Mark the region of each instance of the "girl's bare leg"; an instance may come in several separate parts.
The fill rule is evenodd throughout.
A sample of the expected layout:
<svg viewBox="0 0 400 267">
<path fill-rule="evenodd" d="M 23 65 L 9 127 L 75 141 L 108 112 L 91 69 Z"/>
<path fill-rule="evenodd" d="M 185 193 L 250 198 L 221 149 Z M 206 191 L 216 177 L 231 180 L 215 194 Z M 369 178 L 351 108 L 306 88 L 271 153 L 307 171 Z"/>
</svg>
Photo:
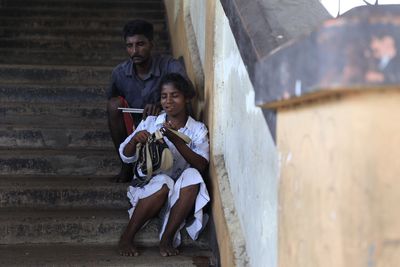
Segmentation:
<svg viewBox="0 0 400 267">
<path fill-rule="evenodd" d="M 173 239 L 176 232 L 181 224 L 186 218 L 192 210 L 194 206 L 195 202 L 199 189 L 199 184 L 198 184 L 185 187 L 180 189 L 180 195 L 178 200 L 172 208 L 170 214 L 165 230 L 161 238 L 160 245 L 160 254 L 163 256 L 172 256 L 176 255 L 180 252 L 173 247 Z"/>
<path fill-rule="evenodd" d="M 165 203 L 167 199 L 169 190 L 165 183 L 160 190 L 152 195 L 146 198 L 140 199 L 126 228 L 120 239 L 119 244 L 119 251 L 121 255 L 126 256 L 138 256 L 139 254 L 136 247 L 134 246 L 133 241 L 134 237 L 138 230 L 143 226 L 145 222 L 154 217 L 158 214 Z"/>
</svg>

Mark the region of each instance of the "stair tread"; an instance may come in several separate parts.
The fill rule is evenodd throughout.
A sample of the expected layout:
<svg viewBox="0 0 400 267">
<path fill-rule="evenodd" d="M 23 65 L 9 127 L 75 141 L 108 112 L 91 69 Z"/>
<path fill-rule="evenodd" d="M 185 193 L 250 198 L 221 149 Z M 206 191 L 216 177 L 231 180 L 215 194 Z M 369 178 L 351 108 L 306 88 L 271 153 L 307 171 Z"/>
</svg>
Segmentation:
<svg viewBox="0 0 400 267">
<path fill-rule="evenodd" d="M 0 235 L 4 238 L 0 240 L 0 244 L 11 244 L 7 242 L 13 241 L 12 244 L 25 243 L 46 243 L 47 238 L 53 235 L 53 240 L 47 242 L 57 243 L 61 242 L 66 243 L 74 243 L 78 242 L 85 243 L 116 243 L 123 230 L 129 222 L 128 212 L 126 208 L 83 208 L 79 207 L 35 208 L 24 208 L 0 208 Z M 160 218 L 154 218 L 137 233 L 136 240 L 138 244 L 157 244 L 159 241 L 159 231 L 162 223 Z M 189 236 L 186 230 L 181 231 L 183 244 L 204 248 L 209 247 L 206 237 L 208 230 L 207 226 L 197 240 L 193 241 Z M 47 229 L 44 232 L 38 231 L 40 229 Z M 13 236 L 18 238 L 18 240 L 13 240 Z M 24 237 L 30 237 L 28 242 Z"/>
<path fill-rule="evenodd" d="M 24 22 L 29 21 L 36 21 L 47 20 L 65 22 L 65 19 L 58 16 L 34 16 L 26 17 L 20 18 L 22 17 L 8 16 L 3 16 L 1 17 L 0 18 L 0 22 L 9 20 L 16 21 Z M 93 18 L 83 17 L 78 20 L 80 21 L 97 22 L 95 21 L 104 22 L 116 22 L 121 23 L 121 26 L 123 26 L 125 22 L 126 24 L 127 18 L 116 17 L 100 18 Z M 154 24 L 165 23 L 165 20 L 161 18 L 153 19 L 155 18 L 151 18 L 146 20 Z"/>
<path fill-rule="evenodd" d="M 167 53 L 170 49 L 163 0 L 15 0 L 2 3 L 0 23 L 0 118 L 0 142 L 0 235 L 0 265 L 5 266 L 173 266 L 210 266 L 210 255 L 207 228 L 195 243 L 183 230 L 183 253 L 176 257 L 162 258 L 158 251 L 160 220 L 155 219 L 140 231 L 135 239 L 139 246 L 154 246 L 143 249 L 141 258 L 121 257 L 116 252 L 116 244 L 129 219 L 127 211 L 129 204 L 126 193 L 129 183 L 119 184 L 108 181 L 120 170 L 120 162 L 108 132 L 106 116 L 106 94 L 112 69 L 128 58 L 121 37 L 122 28 L 129 19 L 144 18 L 155 25 L 155 40 L 157 44 L 153 52 Z"/>
<path fill-rule="evenodd" d="M 0 222 L 14 221 L 16 219 L 25 219 L 24 222 L 27 220 L 35 220 L 40 219 L 40 223 L 47 221 L 60 222 L 75 221 L 77 217 L 90 220 L 107 219 L 113 221 L 128 221 L 128 214 L 126 209 L 108 209 L 104 208 L 100 209 L 86 208 L 68 208 L 44 209 L 22 208 L 0 208 Z"/>
<path fill-rule="evenodd" d="M 31 29 L 27 29 L 23 27 L 16 25 L 4 26 L 0 25 L 0 33 L 5 32 L 13 32 L 19 30 L 23 32 L 26 32 L 31 34 L 36 33 L 36 34 L 41 33 L 64 32 L 65 34 L 76 33 L 85 33 L 90 34 L 97 33 L 110 34 L 114 36 L 122 37 L 122 26 L 124 25 L 118 26 L 114 26 L 106 28 L 93 29 L 85 27 L 58 26 L 51 27 L 51 28 L 39 25 L 35 27 L 34 31 Z M 164 28 L 162 28 L 163 24 L 158 24 L 154 29 L 154 34 L 157 36 L 161 35 L 162 36 L 168 36 Z M 14 34 L 21 34 L 21 32 L 17 32 L 19 33 Z"/>
<path fill-rule="evenodd" d="M 18 100 L 13 100 L 7 99 L 7 101 L 3 101 L 0 95 L 0 101 L 1 105 L 0 110 L 7 108 L 16 108 L 19 106 L 23 106 L 27 107 L 30 105 L 33 107 L 45 106 L 47 105 L 52 106 L 56 109 L 58 109 L 70 106 L 75 108 L 98 109 L 102 109 L 106 110 L 106 104 L 107 100 L 104 95 L 104 99 L 94 99 L 90 102 L 86 99 L 82 99 L 80 103 L 73 103 L 74 99 L 69 99 L 72 103 L 68 104 L 65 99 L 59 99 L 61 100 L 55 99 L 42 99 Z"/>
<path fill-rule="evenodd" d="M 23 188 L 61 188 L 69 187 L 74 188 L 79 186 L 79 188 L 90 187 L 95 187 L 99 188 L 103 187 L 108 188 L 119 190 L 126 190 L 129 184 L 130 183 L 118 183 L 110 182 L 109 177 L 95 176 L 87 177 L 89 176 L 60 176 L 56 177 L 40 176 L 37 175 L 33 176 L 6 176 L 4 177 L 0 176 L 0 188 L 14 187 Z"/>
<path fill-rule="evenodd" d="M 163 1 L 161 0 L 83 0 L 85 1 L 79 0 L 37 0 L 34 2 L 46 2 L 50 3 L 55 2 L 77 2 L 96 3 L 98 2 L 103 3 L 105 2 L 110 3 L 116 3 L 114 4 L 123 3 L 131 3 L 150 2 L 157 2 L 159 3 Z M 32 0 L 14 0 L 11 2 L 26 2 L 24 1 L 32 2 Z"/>
<path fill-rule="evenodd" d="M 0 151 L 7 151 L 7 155 L 0 155 L 0 158 L 14 157 L 17 156 L 24 157 L 27 155 L 31 156 L 44 155 L 48 156 L 63 155 L 76 155 L 77 152 L 79 152 L 79 155 L 85 154 L 98 155 L 104 155 L 106 152 L 111 154 L 115 154 L 115 149 L 110 147 L 104 148 L 97 148 L 89 149 L 78 147 L 69 147 L 61 149 L 57 148 L 53 149 L 47 148 L 34 148 L 30 149 L 26 148 L 17 149 L 19 148 L 7 149 L 0 149 Z"/>
<path fill-rule="evenodd" d="M 19 132 L 24 131 L 24 132 L 31 131 L 29 132 L 43 130 L 44 132 L 55 131 L 59 132 L 60 130 L 64 130 L 68 132 L 92 132 L 104 134 L 103 133 L 109 137 L 109 132 L 108 128 L 99 128 L 100 125 L 93 124 L 89 124 L 88 125 L 86 121 L 82 121 L 81 124 L 68 124 L 68 129 L 65 129 L 65 123 L 61 124 L 56 121 L 52 121 L 45 124 L 39 125 L 35 124 L 31 125 L 28 125 L 21 123 L 6 124 L 6 123 L 0 125 L 0 132 L 3 133 L 7 131 Z"/>
<path fill-rule="evenodd" d="M 127 197 L 127 188 L 130 183 L 115 183 L 110 181 L 111 177 L 81 176 L 70 177 L 64 176 L 55 177 L 37 176 L 10 176 L 0 177 L 0 208 L 32 208 L 36 209 L 63 208 L 92 208 L 123 209 L 128 210 L 129 204 Z"/>
<path fill-rule="evenodd" d="M 12 83 L 6 81 L 2 81 L 0 85 L 0 89 L 4 87 L 5 88 L 11 87 L 16 88 L 21 88 L 21 87 L 25 88 L 44 89 L 70 89 L 87 90 L 87 89 L 104 91 L 106 87 L 101 85 L 95 85 L 91 86 L 83 85 L 70 85 L 50 84 L 36 83 L 36 84 L 31 82 L 29 83 L 27 82 L 18 84 Z M 42 68 L 40 67 L 46 68 L 50 66 L 54 66 L 59 69 L 68 68 L 75 68 L 75 66 L 73 65 L 40 65 L 41 66 L 37 68 Z M 4 64 L 4 66 L 18 66 L 23 67 L 27 66 L 32 68 L 39 65 L 26 64 Z M 102 66 L 100 67 L 105 67 L 110 70 L 110 67 L 106 66 Z M 95 68 L 100 66 L 93 66 L 89 68 Z M 81 65 L 77 65 L 78 67 L 82 67 Z M 2 66 L 2 64 L 0 64 L 0 69 Z M 87 66 L 84 67 L 87 68 Z"/>
<path fill-rule="evenodd" d="M 18 69 L 22 68 L 33 69 L 50 69 L 63 70 L 68 69 L 66 70 L 73 69 L 84 70 L 88 70 L 88 66 L 74 65 L 46 65 L 26 64 L 0 64 L 0 68 L 7 68 Z M 105 66 L 91 66 L 90 68 L 91 70 L 106 71 L 110 71 L 114 68 L 113 67 Z"/>
<path fill-rule="evenodd" d="M 162 257 L 160 256 L 158 247 L 139 247 L 140 257 L 124 257 L 119 255 L 115 245 L 105 245 L 87 244 L 83 245 L 63 244 L 53 244 L 49 245 L 43 244 L 33 245 L 0 245 L 0 265 L 5 266 L 104 266 L 111 267 L 116 266 L 159 267 L 187 267 L 191 266 L 204 267 L 212 266 L 210 262 L 212 259 L 212 253 L 208 250 L 184 246 L 180 249 L 181 253 L 173 257 Z"/>
<path fill-rule="evenodd" d="M 105 8 L 97 7 L 96 2 L 92 2 L 89 8 L 88 7 L 70 6 L 66 6 L 61 7 L 57 6 L 52 6 L 52 7 L 40 5 L 34 6 L 36 5 L 26 6 L 15 6 L 3 5 L 2 8 L 4 10 L 22 10 L 26 11 L 30 10 L 35 11 L 39 10 L 62 11 L 76 11 L 78 12 L 82 10 L 90 12 L 94 12 L 101 11 L 99 12 L 118 11 L 126 11 L 126 7 L 122 8 L 117 5 Z M 158 12 L 162 13 L 163 11 L 162 9 L 153 7 L 149 8 L 143 8 L 138 9 L 132 11 L 136 13 L 142 12 L 146 13 L 147 12 Z M 131 3 L 130 6 L 134 8 L 137 3 Z M 143 3 L 148 3 L 151 1 L 143 1 Z M 124 3 L 129 4 L 129 1 Z"/>
<path fill-rule="evenodd" d="M 8 115 L 2 118 L 2 125 L 7 128 L 14 127 L 30 127 L 35 130 L 38 124 L 43 130 L 60 129 L 57 125 L 61 119 L 65 126 L 68 126 L 68 129 L 79 130 L 92 130 L 98 127 L 100 131 L 104 132 L 108 131 L 106 118 L 82 119 L 79 117 L 70 117 L 69 114 L 56 114 L 52 115 L 46 114 L 27 115 L 19 113 L 20 114 Z"/>
<path fill-rule="evenodd" d="M 132 4 L 128 3 L 128 7 L 122 8 L 118 6 L 114 6 L 104 7 L 96 5 L 96 3 L 86 6 L 78 6 L 80 5 L 72 6 L 52 6 L 52 7 L 40 5 L 22 6 L 12 6 L 6 5 L 2 6 L 2 10 L 13 11 L 47 11 L 56 12 L 60 11 L 73 12 L 86 12 L 90 13 L 91 12 L 95 13 L 97 12 L 112 13 L 127 12 L 127 9 L 132 8 L 130 12 L 137 13 L 152 13 L 156 12 L 160 13 L 164 12 L 158 8 L 148 4 L 148 7 L 142 7 L 139 9 L 134 9 L 136 3 Z"/>
<path fill-rule="evenodd" d="M 0 103 L 3 96 L 4 97 L 8 98 L 12 95 L 15 95 L 20 98 L 22 97 L 20 95 L 22 91 L 24 95 L 29 94 L 29 99 L 34 98 L 39 98 L 43 95 L 40 94 L 46 94 L 49 96 L 53 96 L 64 97 L 64 103 L 69 104 L 66 100 L 71 100 L 67 98 L 79 97 L 79 102 L 88 101 L 81 96 L 84 94 L 98 100 L 100 99 L 106 101 L 106 93 L 108 89 L 109 84 L 94 84 L 90 85 L 74 84 L 57 84 L 45 82 L 37 83 L 22 82 L 18 83 L 16 82 L 7 81 L 0 84 Z M 10 99 L 6 100 L 4 104 L 10 104 Z M 21 102 L 32 102 L 30 101 L 25 101 L 25 100 Z M 78 102 L 73 104 L 79 104 Z M 15 102 L 19 102 L 18 100 Z"/>
</svg>

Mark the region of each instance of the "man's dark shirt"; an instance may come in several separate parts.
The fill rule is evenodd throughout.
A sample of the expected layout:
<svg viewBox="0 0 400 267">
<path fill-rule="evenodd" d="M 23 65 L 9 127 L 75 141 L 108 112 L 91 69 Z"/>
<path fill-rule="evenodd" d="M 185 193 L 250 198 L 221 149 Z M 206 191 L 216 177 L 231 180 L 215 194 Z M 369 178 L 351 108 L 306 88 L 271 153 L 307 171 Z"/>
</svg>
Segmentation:
<svg viewBox="0 0 400 267">
<path fill-rule="evenodd" d="M 107 93 L 107 97 L 110 98 L 116 96 L 121 96 L 125 98 L 131 108 L 143 108 L 147 104 L 154 104 L 159 102 L 160 98 L 160 91 L 158 88 L 161 80 L 164 75 L 170 73 L 175 72 L 187 77 L 184 67 L 179 61 L 169 56 L 157 55 L 152 57 L 152 63 L 149 74 L 142 80 L 135 73 L 132 60 L 130 59 L 118 65 L 113 69 L 112 73 L 110 86 Z"/>
</svg>

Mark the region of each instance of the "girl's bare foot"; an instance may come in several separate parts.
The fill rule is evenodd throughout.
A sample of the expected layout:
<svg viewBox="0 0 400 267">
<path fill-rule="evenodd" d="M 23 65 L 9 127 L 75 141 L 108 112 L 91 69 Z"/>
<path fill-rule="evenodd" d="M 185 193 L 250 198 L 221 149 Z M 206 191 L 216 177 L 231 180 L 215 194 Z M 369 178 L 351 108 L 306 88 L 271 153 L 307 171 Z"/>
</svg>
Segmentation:
<svg viewBox="0 0 400 267">
<path fill-rule="evenodd" d="M 125 256 L 139 256 L 139 252 L 138 252 L 136 247 L 134 246 L 130 240 L 127 240 L 122 237 L 121 238 L 119 242 L 118 247 L 120 255 Z"/>
<path fill-rule="evenodd" d="M 173 247 L 172 242 L 172 240 L 161 240 L 160 243 L 159 247 L 161 256 L 165 257 L 170 256 L 175 256 L 179 254 L 179 250 Z"/>
</svg>

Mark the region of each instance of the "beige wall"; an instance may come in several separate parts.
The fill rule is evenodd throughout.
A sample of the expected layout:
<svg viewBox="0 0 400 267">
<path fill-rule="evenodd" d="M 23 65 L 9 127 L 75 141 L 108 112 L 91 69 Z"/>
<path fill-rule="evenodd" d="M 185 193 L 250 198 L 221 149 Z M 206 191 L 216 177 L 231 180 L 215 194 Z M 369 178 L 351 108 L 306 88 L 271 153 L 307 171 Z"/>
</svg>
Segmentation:
<svg viewBox="0 0 400 267">
<path fill-rule="evenodd" d="M 400 125 L 399 121 L 400 107 L 400 90 L 373 90 L 369 92 L 353 93 L 278 111 L 277 137 L 279 149 L 282 153 L 282 165 L 279 195 L 280 210 L 279 221 L 279 266 L 316 267 L 356 267 L 367 266 L 382 267 L 398 266 L 400 261 L 400 184 L 398 180 L 400 172 Z"/>
<path fill-rule="evenodd" d="M 397 266 L 400 261 L 400 216 L 397 211 L 400 200 L 400 184 L 397 180 L 400 170 L 400 104 L 400 94 L 398 90 L 372 90 L 359 93 L 348 93 L 317 101 L 310 101 L 286 108 L 279 108 L 277 115 L 277 150 L 274 144 L 260 109 L 254 105 L 254 92 L 228 23 L 219 1 L 200 1 L 166 0 L 169 22 L 175 56 L 184 56 L 189 75 L 194 80 L 200 95 L 198 110 L 204 110 L 204 119 L 209 127 L 211 144 L 210 187 L 212 194 L 212 208 L 220 251 L 222 266 L 342 267 L 365 266 L 376 267 Z M 279 236 L 278 231 L 278 202 L 279 206 Z"/>
<path fill-rule="evenodd" d="M 204 90 L 204 118 L 210 130 L 211 150 L 211 162 L 210 167 L 212 198 L 212 208 L 218 236 L 222 266 L 276 266 L 277 258 L 277 192 L 278 158 L 275 146 L 260 108 L 254 106 L 254 91 L 234 39 L 227 19 L 219 1 L 191 1 L 165 0 L 168 12 L 170 31 L 172 37 L 174 56 L 183 55 L 191 78 L 201 80 L 199 73 L 204 73 L 203 81 L 196 82 L 197 86 L 203 84 L 198 90 Z M 202 71 L 195 70 L 202 67 Z M 195 50 L 192 44 L 196 44 Z"/>
</svg>

